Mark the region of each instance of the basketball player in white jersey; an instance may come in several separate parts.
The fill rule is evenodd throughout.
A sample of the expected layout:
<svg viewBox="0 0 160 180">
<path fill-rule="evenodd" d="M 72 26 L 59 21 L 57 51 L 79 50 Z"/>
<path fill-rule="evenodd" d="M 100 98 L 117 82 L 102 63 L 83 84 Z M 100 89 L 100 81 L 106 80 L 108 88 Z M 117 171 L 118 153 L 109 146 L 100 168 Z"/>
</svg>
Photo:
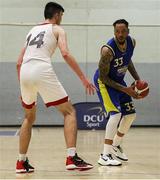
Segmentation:
<svg viewBox="0 0 160 180">
<path fill-rule="evenodd" d="M 24 108 L 25 113 L 25 117 L 20 130 L 19 149 L 19 157 L 17 161 L 16 168 L 16 173 L 22 173 L 33 172 L 34 168 L 30 165 L 28 159 L 26 155 L 31 137 L 31 132 L 32 126 L 35 120 L 37 93 L 39 93 L 47 107 L 54 106 L 61 112 L 64 117 L 64 133 L 67 149 L 66 169 L 71 170 L 88 170 L 94 167 L 90 164 L 84 161 L 77 155 L 76 150 L 77 129 L 76 118 L 76 113 L 70 101 L 66 92 L 61 84 L 58 79 L 52 67 L 51 62 L 51 57 L 55 50 L 57 45 L 63 57 L 66 62 L 73 70 L 80 79 L 89 94 L 94 94 L 94 86 L 88 81 L 78 65 L 74 57 L 70 53 L 67 46 L 66 34 L 62 27 L 59 26 L 61 21 L 64 10 L 62 6 L 58 4 L 53 2 L 48 2 L 45 7 L 44 14 L 45 19 L 44 23 L 38 25 L 32 28 L 28 34 L 26 38 L 26 43 L 20 54 L 17 64 L 17 70 L 20 83 L 21 94 L 22 100 L 22 104 Z"/>
</svg>

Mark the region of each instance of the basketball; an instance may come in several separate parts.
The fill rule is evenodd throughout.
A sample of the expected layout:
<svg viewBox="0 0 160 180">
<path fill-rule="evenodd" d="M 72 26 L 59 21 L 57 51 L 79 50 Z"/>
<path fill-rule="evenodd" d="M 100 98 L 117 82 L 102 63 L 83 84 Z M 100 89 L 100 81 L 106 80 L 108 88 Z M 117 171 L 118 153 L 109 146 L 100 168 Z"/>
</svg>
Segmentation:
<svg viewBox="0 0 160 180">
<path fill-rule="evenodd" d="M 138 94 L 138 95 L 142 96 L 140 97 L 142 98 L 146 97 L 149 93 L 149 87 L 147 82 L 142 80 L 137 80 L 132 84 L 134 85 L 134 89 Z"/>
</svg>

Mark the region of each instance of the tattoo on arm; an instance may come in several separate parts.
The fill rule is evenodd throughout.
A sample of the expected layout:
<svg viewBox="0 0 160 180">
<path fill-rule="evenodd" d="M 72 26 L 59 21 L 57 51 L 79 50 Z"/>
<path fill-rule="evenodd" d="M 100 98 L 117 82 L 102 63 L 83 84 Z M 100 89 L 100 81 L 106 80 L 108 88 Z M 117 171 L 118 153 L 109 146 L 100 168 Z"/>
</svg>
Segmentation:
<svg viewBox="0 0 160 180">
<path fill-rule="evenodd" d="M 113 55 L 111 51 L 107 47 L 103 47 L 102 51 L 101 52 L 101 57 L 99 63 L 99 64 L 100 80 L 105 84 L 118 90 L 122 91 L 122 90 L 124 87 L 120 84 L 111 79 L 108 75 L 109 73 L 110 67 L 110 63 L 113 58 Z"/>
<path fill-rule="evenodd" d="M 135 80 L 139 80 L 140 78 L 136 70 L 132 61 L 133 60 L 131 60 L 128 67 L 128 70 L 132 76 Z"/>
</svg>

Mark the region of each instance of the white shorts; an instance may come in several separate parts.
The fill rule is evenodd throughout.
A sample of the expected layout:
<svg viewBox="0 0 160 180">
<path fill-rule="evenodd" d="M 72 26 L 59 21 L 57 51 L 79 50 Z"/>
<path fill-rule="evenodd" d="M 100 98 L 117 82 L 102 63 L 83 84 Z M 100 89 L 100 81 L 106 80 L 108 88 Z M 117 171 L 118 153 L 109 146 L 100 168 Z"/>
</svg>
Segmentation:
<svg viewBox="0 0 160 180">
<path fill-rule="evenodd" d="M 68 95 L 59 81 L 55 73 L 51 64 L 38 60 L 33 60 L 33 59 L 28 62 L 24 64 L 22 64 L 20 74 L 20 84 L 22 103 L 23 107 L 30 109 L 36 104 L 37 98 L 38 93 L 39 93 L 47 107 L 54 106 L 61 104 L 68 101 Z"/>
</svg>

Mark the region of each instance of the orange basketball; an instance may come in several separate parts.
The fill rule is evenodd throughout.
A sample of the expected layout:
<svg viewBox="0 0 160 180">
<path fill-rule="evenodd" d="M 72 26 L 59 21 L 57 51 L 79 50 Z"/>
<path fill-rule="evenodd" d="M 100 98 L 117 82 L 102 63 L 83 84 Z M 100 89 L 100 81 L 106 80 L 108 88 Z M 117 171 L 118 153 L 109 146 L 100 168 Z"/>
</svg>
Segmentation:
<svg viewBox="0 0 160 180">
<path fill-rule="evenodd" d="M 134 83 L 134 89 L 141 97 L 142 98 L 146 97 L 149 93 L 149 87 L 147 82 L 142 80 L 136 80 Z"/>
</svg>

